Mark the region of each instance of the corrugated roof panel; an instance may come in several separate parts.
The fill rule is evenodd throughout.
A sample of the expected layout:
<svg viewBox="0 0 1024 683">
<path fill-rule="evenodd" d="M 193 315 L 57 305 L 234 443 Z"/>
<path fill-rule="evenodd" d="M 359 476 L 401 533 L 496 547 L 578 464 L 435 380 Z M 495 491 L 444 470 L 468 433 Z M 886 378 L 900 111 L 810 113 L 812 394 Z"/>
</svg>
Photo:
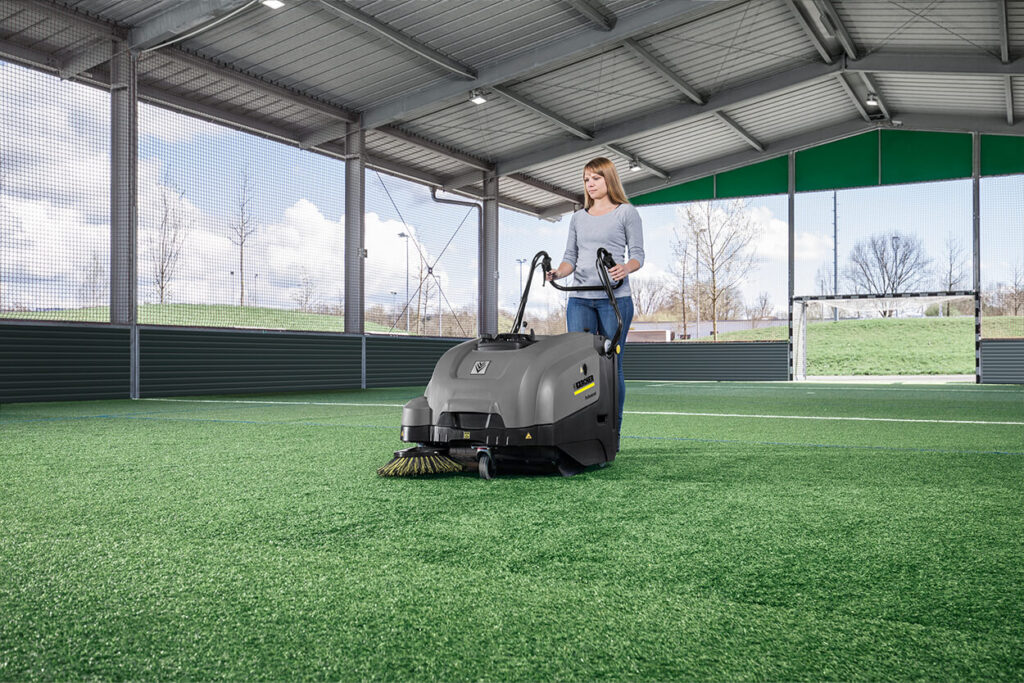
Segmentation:
<svg viewBox="0 0 1024 683">
<path fill-rule="evenodd" d="M 867 52 L 883 49 L 894 51 L 916 49 L 997 52 L 1000 40 L 998 9 L 1000 3 L 974 0 L 902 0 L 895 2 L 888 0 L 844 0 L 833 4 L 837 13 L 860 51 Z"/>
<path fill-rule="evenodd" d="M 738 138 L 734 132 L 728 129 L 715 116 L 709 115 L 671 127 L 625 140 L 619 144 L 629 151 L 637 153 L 647 161 L 669 172 L 719 156 L 749 149 L 749 145 Z"/>
<path fill-rule="evenodd" d="M 618 48 L 557 70 L 522 82 L 510 89 L 592 132 L 680 100 L 686 96 L 624 48 Z"/>
<path fill-rule="evenodd" d="M 780 71 L 811 61 L 821 61 L 819 56 L 783 2 L 772 0 L 750 0 L 750 1 L 640 41 L 644 46 L 684 80 L 704 95 L 710 95 L 732 86 L 772 72 Z"/>
<path fill-rule="evenodd" d="M 1024 3 L 1007 3 L 1008 32 L 1011 57 L 1015 56 L 1019 57 L 1024 51 Z"/>
<path fill-rule="evenodd" d="M 900 112 L 969 114 L 991 116 L 1005 116 L 1005 88 L 1002 76 L 968 76 L 913 74 L 877 74 L 875 77 L 881 91 L 880 95 L 894 117 Z"/>
<path fill-rule="evenodd" d="M 531 148 L 543 140 L 550 138 L 566 138 L 570 134 L 539 116 L 494 94 L 484 105 L 475 105 L 468 101 L 429 115 L 402 124 L 404 128 L 430 139 L 445 143 L 485 159 L 497 158 L 518 150 Z"/>
<path fill-rule="evenodd" d="M 453 176 L 465 172 L 469 168 L 465 164 L 424 148 L 376 131 L 368 131 L 366 137 L 366 146 L 370 153 L 396 159 L 401 159 L 403 164 L 416 167 L 441 177 Z"/>
<path fill-rule="evenodd" d="M 355 0 L 353 6 L 426 45 L 470 66 L 476 67 L 491 60 L 503 58 L 517 51 L 586 27 L 586 23 L 568 4 L 549 0 L 518 0 L 514 2 L 434 2 L 422 0 L 387 1 L 377 0 Z"/>
<path fill-rule="evenodd" d="M 539 207 L 563 202 L 568 200 L 536 188 L 529 186 L 508 178 L 502 178 L 499 182 L 499 195 L 533 206 Z"/>
<path fill-rule="evenodd" d="M 796 87 L 729 109 L 725 113 L 763 145 L 767 146 L 773 141 L 787 138 L 809 129 L 819 128 L 860 117 L 858 111 L 835 77 L 829 77 Z M 726 123 L 720 124 L 730 130 Z"/>
<path fill-rule="evenodd" d="M 111 21 L 130 26 L 134 26 L 156 16 L 173 7 L 180 4 L 180 0 L 150 0 L 143 2 L 136 0 L 82 0 L 72 1 L 64 0 L 62 4 L 82 12 Z"/>
<path fill-rule="evenodd" d="M 237 68 L 291 87 L 300 87 L 309 94 L 360 108 L 367 107 L 404 91 L 445 77 L 445 72 L 439 67 L 371 31 L 366 30 L 314 3 L 303 3 L 266 16 L 259 12 L 248 13 L 185 42 L 184 46 L 207 56 L 234 64 Z"/>
</svg>

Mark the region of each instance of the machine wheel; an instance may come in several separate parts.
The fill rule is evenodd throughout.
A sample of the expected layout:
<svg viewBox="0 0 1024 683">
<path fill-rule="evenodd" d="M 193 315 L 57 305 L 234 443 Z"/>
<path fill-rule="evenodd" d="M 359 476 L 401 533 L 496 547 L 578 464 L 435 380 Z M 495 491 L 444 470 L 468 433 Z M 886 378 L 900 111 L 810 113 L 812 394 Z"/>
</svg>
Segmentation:
<svg viewBox="0 0 1024 683">
<path fill-rule="evenodd" d="M 478 460 L 478 471 L 481 478 L 489 480 L 493 478 L 494 476 L 493 462 L 490 455 L 486 454 L 481 454 Z"/>
</svg>

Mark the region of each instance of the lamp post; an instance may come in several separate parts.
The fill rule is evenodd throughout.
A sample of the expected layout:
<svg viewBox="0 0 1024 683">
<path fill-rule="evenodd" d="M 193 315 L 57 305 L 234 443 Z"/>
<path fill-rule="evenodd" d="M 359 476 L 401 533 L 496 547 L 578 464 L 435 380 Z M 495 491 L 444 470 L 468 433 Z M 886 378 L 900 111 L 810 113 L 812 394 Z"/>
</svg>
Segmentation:
<svg viewBox="0 0 1024 683">
<path fill-rule="evenodd" d="M 409 235 L 404 232 L 399 232 L 398 236 L 405 239 L 406 243 L 406 282 L 405 303 L 406 313 L 407 335 L 410 331 L 410 322 L 409 299 Z"/>
<path fill-rule="evenodd" d="M 397 314 L 396 297 L 398 292 L 393 290 L 390 292 L 392 296 L 392 314 L 395 315 Z"/>
<path fill-rule="evenodd" d="M 699 340 L 700 324 L 700 311 L 699 290 L 700 286 L 699 277 L 699 265 L 700 235 L 707 231 L 704 227 L 696 231 L 695 262 L 695 302 L 696 318 L 695 323 L 696 329 L 694 338 Z"/>
<path fill-rule="evenodd" d="M 523 287 L 523 273 L 522 268 L 527 259 L 523 258 L 517 258 L 516 261 L 519 265 L 519 274 L 520 294 L 520 298 L 522 297 Z"/>
</svg>

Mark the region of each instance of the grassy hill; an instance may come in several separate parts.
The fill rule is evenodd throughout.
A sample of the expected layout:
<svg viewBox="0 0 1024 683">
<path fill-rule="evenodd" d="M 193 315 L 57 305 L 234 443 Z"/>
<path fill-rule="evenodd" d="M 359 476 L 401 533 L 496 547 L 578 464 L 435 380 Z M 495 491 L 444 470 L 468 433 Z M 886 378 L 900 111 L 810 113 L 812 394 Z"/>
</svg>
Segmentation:
<svg viewBox="0 0 1024 683">
<path fill-rule="evenodd" d="M 813 322 L 807 324 L 807 372 L 811 375 L 927 374 L 970 374 L 974 372 L 974 317 L 955 317 L 951 318 L 920 318 L 852 320 Z M 985 338 L 1024 336 L 1024 317 L 987 317 L 982 327 Z M 721 341 L 786 339 L 786 327 L 746 330 L 719 335 Z"/>
</svg>

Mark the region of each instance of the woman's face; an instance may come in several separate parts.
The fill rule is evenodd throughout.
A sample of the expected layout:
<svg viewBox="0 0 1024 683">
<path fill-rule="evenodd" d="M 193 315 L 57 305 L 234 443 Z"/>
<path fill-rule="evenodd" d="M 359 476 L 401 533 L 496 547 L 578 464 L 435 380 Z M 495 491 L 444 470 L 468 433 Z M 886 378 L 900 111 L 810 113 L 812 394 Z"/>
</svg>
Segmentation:
<svg viewBox="0 0 1024 683">
<path fill-rule="evenodd" d="M 592 200 L 598 200 L 608 195 L 606 182 L 604 177 L 597 173 L 586 169 L 584 175 L 585 189 Z"/>
</svg>

